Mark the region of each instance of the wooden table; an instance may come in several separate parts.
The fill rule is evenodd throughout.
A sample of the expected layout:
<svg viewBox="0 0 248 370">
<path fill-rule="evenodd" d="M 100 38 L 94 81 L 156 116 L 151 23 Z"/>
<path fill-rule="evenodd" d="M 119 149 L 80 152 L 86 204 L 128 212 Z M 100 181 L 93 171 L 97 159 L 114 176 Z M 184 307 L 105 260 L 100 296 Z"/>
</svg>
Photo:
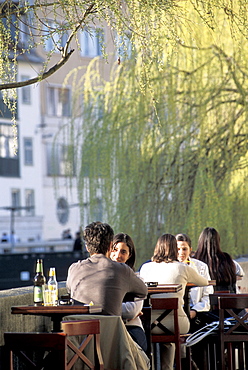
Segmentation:
<svg viewBox="0 0 248 370">
<path fill-rule="evenodd" d="M 215 286 L 216 284 L 216 280 L 209 280 L 208 283 L 208 285 L 211 285 Z M 187 287 L 192 288 L 192 287 L 196 287 L 198 286 L 192 283 L 187 283 Z"/>
<path fill-rule="evenodd" d="M 182 284 L 160 284 L 156 286 L 148 286 L 148 294 L 169 293 L 176 293 L 182 290 Z"/>
<path fill-rule="evenodd" d="M 11 306 L 11 314 L 36 315 L 46 316 L 50 317 L 53 323 L 53 327 L 52 332 L 60 332 L 61 330 L 60 325 L 63 317 L 69 315 L 87 314 L 98 313 L 102 313 L 102 306 L 98 305 L 92 305 L 94 306 L 86 305 L 69 305 L 47 306 L 38 306 L 29 305 L 25 306 Z"/>
<path fill-rule="evenodd" d="M 181 284 L 160 284 L 156 286 L 148 286 L 148 297 L 152 294 L 165 293 L 176 293 L 183 289 Z M 187 283 L 184 296 L 184 309 L 188 317 L 190 316 L 190 289 L 194 287 L 196 287 L 196 285 L 192 283 Z M 208 286 L 209 285 L 216 285 L 216 280 L 209 280 Z M 144 302 L 149 305 L 149 302 Z"/>
</svg>

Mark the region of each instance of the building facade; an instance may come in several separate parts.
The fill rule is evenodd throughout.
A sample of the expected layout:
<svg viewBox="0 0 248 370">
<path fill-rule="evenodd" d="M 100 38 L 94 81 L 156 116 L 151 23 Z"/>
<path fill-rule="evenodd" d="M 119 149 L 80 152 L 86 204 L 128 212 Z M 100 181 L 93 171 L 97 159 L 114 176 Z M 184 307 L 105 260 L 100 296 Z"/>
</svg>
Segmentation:
<svg viewBox="0 0 248 370">
<path fill-rule="evenodd" d="M 69 233 L 72 239 L 82 223 L 89 221 L 86 214 L 82 216 L 79 205 L 76 174 L 73 169 L 73 163 L 67 159 L 67 149 L 68 141 L 63 130 L 73 117 L 73 93 L 69 78 L 65 83 L 65 78 L 70 72 L 79 67 L 78 76 L 83 76 L 87 67 L 94 57 L 98 57 L 102 73 L 105 79 L 109 77 L 111 66 L 116 60 L 114 49 L 113 38 L 108 27 L 98 28 L 93 25 L 91 29 L 81 29 L 78 33 L 78 43 L 75 42 L 72 46 L 75 50 L 65 65 L 47 79 L 37 84 L 23 87 L 18 90 L 17 115 L 16 126 L 17 134 L 15 134 L 11 120 L 11 114 L 2 102 L 0 121 L 0 183 L 1 187 L 0 208 L 0 226 L 1 238 L 15 244 L 45 240 L 67 238 Z M 34 77 L 40 69 L 49 52 L 55 47 L 54 41 L 57 37 L 48 38 L 44 46 L 40 47 L 18 61 L 18 79 L 23 81 Z M 54 65 L 60 60 L 61 56 L 59 52 L 54 52 L 48 64 L 47 69 Z M 104 43 L 109 58 L 108 62 L 102 57 L 101 43 Z M 23 34 L 21 42 L 27 42 Z M 63 36 L 59 42 L 63 45 Z M 68 177 L 68 167 L 71 171 Z M 63 133 L 60 138 L 61 129 Z"/>
</svg>

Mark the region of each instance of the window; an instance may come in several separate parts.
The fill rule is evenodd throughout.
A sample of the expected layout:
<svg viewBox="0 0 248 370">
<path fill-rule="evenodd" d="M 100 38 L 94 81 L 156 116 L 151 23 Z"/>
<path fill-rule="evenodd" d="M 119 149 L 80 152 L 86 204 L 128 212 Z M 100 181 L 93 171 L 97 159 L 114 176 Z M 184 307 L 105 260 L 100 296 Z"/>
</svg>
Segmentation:
<svg viewBox="0 0 248 370">
<path fill-rule="evenodd" d="M 69 117 L 70 115 L 70 91 L 68 88 L 48 87 L 47 94 L 47 111 L 48 115 L 52 116 L 63 117 Z"/>
<path fill-rule="evenodd" d="M 47 175 L 50 176 L 67 176 L 71 175 L 75 176 L 76 171 L 75 170 L 75 165 L 74 161 L 69 158 L 68 155 L 68 148 L 66 145 L 60 144 L 52 145 L 54 144 L 50 143 L 46 145 L 47 163 Z"/>
<path fill-rule="evenodd" d="M 25 207 L 31 207 L 28 209 L 26 209 L 26 216 L 34 216 L 35 212 L 34 211 L 34 190 L 30 189 L 26 189 L 25 192 Z"/>
<path fill-rule="evenodd" d="M 102 54 L 101 49 L 102 51 L 102 46 L 104 42 L 104 33 L 102 29 L 93 29 L 85 28 L 80 34 L 81 55 L 84 56 L 92 57 L 101 56 Z"/>
<path fill-rule="evenodd" d="M 58 199 L 57 204 L 57 216 L 59 223 L 63 225 L 67 223 L 69 218 L 69 206 L 67 200 L 64 198 L 62 197 Z"/>
<path fill-rule="evenodd" d="M 25 86 L 21 88 L 22 99 L 22 103 L 25 104 L 26 104 L 30 105 L 31 103 L 31 87 L 29 86 Z M 21 81 L 25 81 L 29 79 L 30 77 L 31 76 L 22 75 L 21 77 Z"/>
<path fill-rule="evenodd" d="M 50 21 L 44 28 L 45 44 L 45 50 L 48 52 L 55 50 L 56 52 L 60 52 L 60 48 L 64 47 L 67 41 L 68 37 L 68 33 L 65 29 L 64 31 L 61 24 L 57 24 L 54 22 Z M 60 32 L 57 31 L 59 30 Z"/>
<path fill-rule="evenodd" d="M 13 208 L 17 208 L 17 210 L 20 206 L 21 208 L 20 197 L 20 190 L 18 189 L 12 189 L 11 192 L 11 204 Z M 19 210 L 18 209 L 15 213 L 15 215 L 20 216 L 21 211 Z"/>
<path fill-rule="evenodd" d="M 33 142 L 32 138 L 24 138 L 24 164 L 27 165 L 33 165 Z"/>
<path fill-rule="evenodd" d="M 9 124 L 0 124 L 0 176 L 13 177 L 19 177 L 19 166 L 18 145 L 18 141 L 14 137 L 13 127 Z M 16 135 L 18 136 L 18 131 Z"/>
</svg>

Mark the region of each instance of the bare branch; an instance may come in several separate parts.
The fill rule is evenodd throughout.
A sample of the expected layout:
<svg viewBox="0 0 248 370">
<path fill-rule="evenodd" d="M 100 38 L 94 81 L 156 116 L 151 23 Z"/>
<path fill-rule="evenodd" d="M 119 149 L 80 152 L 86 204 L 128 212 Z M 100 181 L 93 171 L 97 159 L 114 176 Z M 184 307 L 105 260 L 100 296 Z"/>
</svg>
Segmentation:
<svg viewBox="0 0 248 370">
<path fill-rule="evenodd" d="M 59 69 L 67 62 L 71 55 L 74 51 L 74 49 L 68 51 L 71 42 L 73 38 L 89 14 L 91 14 L 93 10 L 95 4 L 93 3 L 92 3 L 85 12 L 81 20 L 76 26 L 69 36 L 66 43 L 64 47 L 61 51 L 62 56 L 59 62 L 54 65 L 47 71 L 43 73 L 42 73 L 36 77 L 29 79 L 25 81 L 15 82 L 0 84 L 0 91 L 9 89 L 18 88 L 34 84 L 43 80 L 47 78 L 53 74 Z"/>
</svg>

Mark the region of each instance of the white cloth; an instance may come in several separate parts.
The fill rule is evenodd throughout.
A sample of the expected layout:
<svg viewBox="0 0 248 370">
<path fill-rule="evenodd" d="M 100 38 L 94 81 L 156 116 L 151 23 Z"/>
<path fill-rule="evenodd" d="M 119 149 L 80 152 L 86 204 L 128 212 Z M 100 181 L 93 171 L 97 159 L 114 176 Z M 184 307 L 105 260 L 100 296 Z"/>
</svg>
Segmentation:
<svg viewBox="0 0 248 370">
<path fill-rule="evenodd" d="M 239 263 L 234 260 L 232 261 L 234 262 L 236 269 L 236 276 L 243 277 L 245 274 L 242 268 Z"/>
<path fill-rule="evenodd" d="M 125 325 L 129 326 L 132 325 L 138 326 L 142 328 L 143 330 L 143 327 L 139 316 L 136 316 L 142 311 L 143 305 L 144 300 L 140 300 L 140 301 L 122 303 L 122 317 L 125 322 Z"/>
<path fill-rule="evenodd" d="M 191 288 L 190 293 L 190 308 L 198 312 L 209 311 L 210 309 L 210 305 L 209 294 L 213 294 L 213 286 L 209 285 L 209 286 Z M 192 258 L 189 257 L 189 266 L 190 266 L 197 271 L 200 275 L 204 277 L 208 280 L 210 280 L 209 270 L 207 265 L 203 262 L 196 259 Z"/>
<path fill-rule="evenodd" d="M 239 294 L 241 293 L 237 282 L 238 280 L 242 280 L 242 278 L 243 278 L 245 274 L 242 268 L 239 263 L 234 260 L 232 261 L 234 262 L 236 269 L 236 274 L 237 278 L 236 285 L 236 293 Z"/>
</svg>

